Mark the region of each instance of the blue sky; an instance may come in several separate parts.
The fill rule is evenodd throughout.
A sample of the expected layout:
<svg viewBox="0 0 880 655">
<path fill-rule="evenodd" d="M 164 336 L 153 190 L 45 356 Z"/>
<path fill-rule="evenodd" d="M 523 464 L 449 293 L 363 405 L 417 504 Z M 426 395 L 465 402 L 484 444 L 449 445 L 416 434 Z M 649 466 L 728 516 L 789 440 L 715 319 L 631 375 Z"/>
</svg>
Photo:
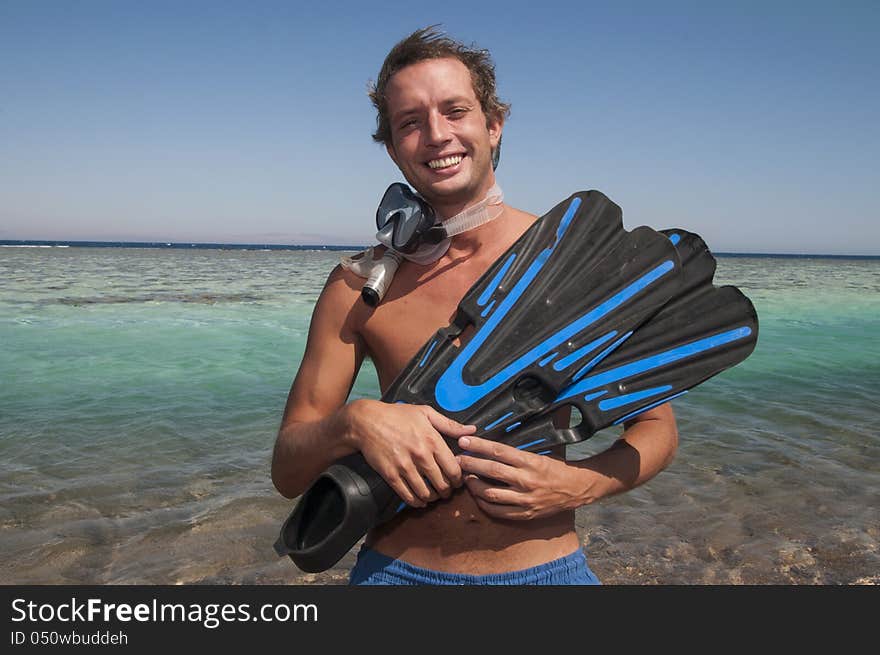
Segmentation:
<svg viewBox="0 0 880 655">
<path fill-rule="evenodd" d="M 880 95 L 876 69 L 880 58 L 880 2 L 724 2 L 446 2 L 442 3 L 348 2 L 40 2 L 1 0 L 0 5 L 0 239 L 81 239 L 363 244 L 371 241 L 375 207 L 388 183 L 402 179 L 380 146 L 370 140 L 376 117 L 365 93 L 390 46 L 417 27 L 440 22 L 452 36 L 490 49 L 496 62 L 500 95 L 512 104 L 498 176 L 508 203 L 539 215 L 576 190 L 599 188 L 623 207 L 626 226 L 680 227 L 701 233 L 715 251 L 880 254 L 880 222 L 877 209 Z"/>
</svg>

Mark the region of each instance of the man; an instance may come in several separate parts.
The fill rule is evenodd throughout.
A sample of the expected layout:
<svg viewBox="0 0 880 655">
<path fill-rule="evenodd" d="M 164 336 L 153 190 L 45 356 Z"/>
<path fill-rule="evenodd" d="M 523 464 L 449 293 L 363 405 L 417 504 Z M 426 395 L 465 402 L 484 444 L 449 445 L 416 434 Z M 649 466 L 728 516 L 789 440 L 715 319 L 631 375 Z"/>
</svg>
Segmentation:
<svg viewBox="0 0 880 655">
<path fill-rule="evenodd" d="M 373 310 L 360 299 L 363 280 L 340 266 L 332 271 L 314 310 L 305 355 L 291 389 L 274 450 L 272 474 L 275 487 L 286 497 L 297 497 L 335 460 L 358 450 L 404 501 L 414 508 L 368 533 L 351 576 L 353 584 L 422 583 L 582 584 L 598 582 L 587 565 L 574 528 L 574 509 L 609 495 L 626 491 L 652 478 L 670 462 L 677 446 L 676 424 L 668 403 L 630 420 L 621 439 L 604 452 L 579 462 L 565 462 L 562 449 L 553 457 L 540 456 L 471 436 L 476 427 L 458 424 L 428 407 L 360 400 L 345 403 L 364 356 L 373 359 L 383 392 L 426 340 L 449 321 L 463 295 L 479 277 L 535 220 L 535 216 L 505 205 L 500 217 L 454 237 L 446 254 L 427 266 L 403 261 L 384 300 Z M 483 200 L 495 182 L 493 163 L 509 108 L 496 97 L 494 69 L 488 53 L 463 46 L 430 28 L 415 32 L 395 46 L 387 57 L 371 95 L 378 112 L 377 141 L 381 142 L 410 185 L 445 219 Z M 445 439 L 457 439 L 467 455 L 454 456 Z"/>
</svg>

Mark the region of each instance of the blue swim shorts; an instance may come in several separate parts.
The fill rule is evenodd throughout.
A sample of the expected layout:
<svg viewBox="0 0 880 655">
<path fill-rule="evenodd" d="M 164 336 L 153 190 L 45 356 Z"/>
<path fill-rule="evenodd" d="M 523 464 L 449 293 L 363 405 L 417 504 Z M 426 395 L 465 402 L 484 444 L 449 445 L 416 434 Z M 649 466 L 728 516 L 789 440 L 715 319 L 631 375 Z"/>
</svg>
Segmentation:
<svg viewBox="0 0 880 655">
<path fill-rule="evenodd" d="M 441 572 L 415 566 L 406 562 L 388 557 L 364 545 L 358 553 L 356 563 L 350 572 L 349 585 L 597 585 L 602 584 L 588 566 L 584 552 L 580 549 L 565 557 L 533 567 L 516 571 L 494 574 L 478 575 Z"/>
</svg>

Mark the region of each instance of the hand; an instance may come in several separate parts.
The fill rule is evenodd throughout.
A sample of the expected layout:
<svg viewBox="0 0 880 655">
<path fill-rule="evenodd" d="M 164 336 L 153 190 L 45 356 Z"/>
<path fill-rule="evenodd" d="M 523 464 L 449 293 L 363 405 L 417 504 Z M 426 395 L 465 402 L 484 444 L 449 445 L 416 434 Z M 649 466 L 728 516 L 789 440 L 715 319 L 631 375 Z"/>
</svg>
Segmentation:
<svg viewBox="0 0 880 655">
<path fill-rule="evenodd" d="M 443 436 L 453 438 L 474 433 L 477 427 L 463 425 L 444 416 L 429 406 L 385 403 L 371 400 L 359 400 L 349 405 L 352 440 L 373 469 L 380 474 L 399 497 L 412 507 L 423 507 L 440 497 L 448 498 L 454 489 L 463 485 L 461 468 Z"/>
<path fill-rule="evenodd" d="M 501 443 L 475 437 L 466 436 L 459 439 L 459 446 L 464 452 L 458 456 L 460 466 L 465 475 L 465 485 L 482 511 L 494 518 L 513 520 L 526 520 L 553 515 L 566 509 L 573 509 L 583 504 L 580 495 L 582 486 L 578 480 L 577 469 L 570 467 L 564 462 L 545 456 L 523 451 Z"/>
</svg>

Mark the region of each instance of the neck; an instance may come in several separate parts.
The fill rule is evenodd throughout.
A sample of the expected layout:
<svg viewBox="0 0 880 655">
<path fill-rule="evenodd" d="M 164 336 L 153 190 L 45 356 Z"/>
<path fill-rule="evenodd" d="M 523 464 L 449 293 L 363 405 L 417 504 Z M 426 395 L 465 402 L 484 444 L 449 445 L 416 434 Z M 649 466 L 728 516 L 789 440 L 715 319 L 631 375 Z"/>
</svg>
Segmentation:
<svg viewBox="0 0 880 655">
<path fill-rule="evenodd" d="M 450 237 L 473 230 L 497 218 L 503 210 L 503 192 L 497 184 L 490 188 L 484 197 L 455 215 L 442 221 L 446 232 Z"/>
<path fill-rule="evenodd" d="M 457 215 L 468 208 L 480 202 L 485 199 L 488 192 L 496 183 L 493 173 L 481 184 L 477 193 L 473 194 L 468 198 L 464 200 L 456 200 L 446 201 L 442 198 L 431 198 L 429 200 L 437 215 L 441 220 L 445 221 Z"/>
<path fill-rule="evenodd" d="M 495 242 L 507 229 L 505 218 L 508 213 L 508 206 L 502 203 L 502 212 L 497 218 L 485 224 L 463 233 L 453 236 L 448 250 L 445 257 L 453 260 L 459 258 L 471 256 L 485 244 Z"/>
</svg>

